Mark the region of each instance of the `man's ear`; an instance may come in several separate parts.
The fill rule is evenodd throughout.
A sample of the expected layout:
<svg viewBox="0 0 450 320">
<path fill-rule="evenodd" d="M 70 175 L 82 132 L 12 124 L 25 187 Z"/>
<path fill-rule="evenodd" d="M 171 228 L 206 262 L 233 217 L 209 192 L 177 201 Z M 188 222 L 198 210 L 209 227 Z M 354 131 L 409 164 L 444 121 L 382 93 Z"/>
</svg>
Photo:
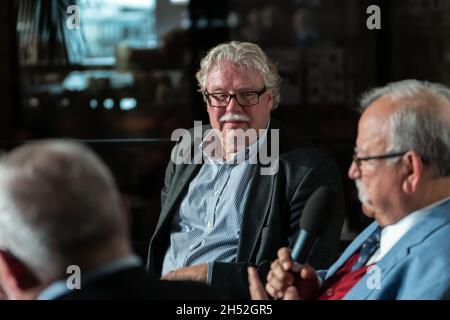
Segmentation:
<svg viewBox="0 0 450 320">
<path fill-rule="evenodd" d="M 39 281 L 30 269 L 16 257 L 7 251 L 0 250 L 0 269 L 2 281 L 9 282 L 4 284 L 5 288 L 7 286 L 13 290 L 25 290 L 33 288 L 39 285 Z"/>
<path fill-rule="evenodd" d="M 418 186 L 422 179 L 423 175 L 423 163 L 421 159 L 420 155 L 413 151 L 409 151 L 404 155 L 403 160 L 405 167 L 405 172 L 406 176 L 402 186 L 404 193 L 412 193 L 416 191 Z"/>
</svg>

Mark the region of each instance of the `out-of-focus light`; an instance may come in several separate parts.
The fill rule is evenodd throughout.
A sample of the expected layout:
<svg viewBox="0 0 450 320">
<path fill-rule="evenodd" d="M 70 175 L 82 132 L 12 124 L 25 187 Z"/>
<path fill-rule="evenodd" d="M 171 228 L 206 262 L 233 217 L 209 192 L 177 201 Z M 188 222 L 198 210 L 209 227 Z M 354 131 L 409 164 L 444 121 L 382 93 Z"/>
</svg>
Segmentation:
<svg viewBox="0 0 450 320">
<path fill-rule="evenodd" d="M 211 26 L 214 28 L 220 28 L 225 27 L 225 22 L 221 19 L 213 19 L 211 22 Z"/>
<path fill-rule="evenodd" d="M 185 29 L 189 29 L 191 26 L 191 21 L 188 19 L 182 19 L 180 23 L 181 28 L 187 30 Z"/>
<path fill-rule="evenodd" d="M 199 29 L 203 29 L 207 27 L 208 25 L 208 19 L 207 19 L 203 17 L 202 17 L 197 20 L 197 28 Z"/>
<path fill-rule="evenodd" d="M 170 3 L 177 5 L 185 5 L 189 4 L 189 1 L 191 0 L 170 0 Z"/>
<path fill-rule="evenodd" d="M 122 98 L 120 101 L 120 109 L 125 110 L 131 110 L 137 107 L 137 102 L 135 98 Z"/>
<path fill-rule="evenodd" d="M 98 101 L 96 99 L 92 99 L 89 101 L 89 105 L 92 109 L 96 109 L 98 105 Z"/>
<path fill-rule="evenodd" d="M 60 104 L 61 107 L 66 107 L 70 106 L 70 102 L 69 98 L 65 97 L 61 99 Z"/>
<path fill-rule="evenodd" d="M 104 5 L 109 6 L 107 5 L 120 7 L 139 8 L 154 8 L 156 3 L 156 0 L 125 0 L 127 1 L 121 0 L 103 0 Z"/>
<path fill-rule="evenodd" d="M 29 106 L 34 108 L 38 107 L 40 103 L 39 99 L 35 97 L 31 97 L 28 101 Z"/>
<path fill-rule="evenodd" d="M 228 15 L 227 19 L 227 23 L 230 28 L 236 28 L 239 24 L 239 17 L 237 13 L 235 12 L 230 12 Z"/>
<path fill-rule="evenodd" d="M 73 91 L 82 91 L 87 89 L 88 85 L 86 78 L 86 76 L 82 73 L 84 72 L 77 71 L 73 71 L 65 78 L 63 82 L 63 86 L 66 90 Z"/>
<path fill-rule="evenodd" d="M 106 99 L 105 99 L 103 103 L 104 108 L 109 110 L 113 108 L 114 106 L 114 100 L 110 98 Z"/>
</svg>

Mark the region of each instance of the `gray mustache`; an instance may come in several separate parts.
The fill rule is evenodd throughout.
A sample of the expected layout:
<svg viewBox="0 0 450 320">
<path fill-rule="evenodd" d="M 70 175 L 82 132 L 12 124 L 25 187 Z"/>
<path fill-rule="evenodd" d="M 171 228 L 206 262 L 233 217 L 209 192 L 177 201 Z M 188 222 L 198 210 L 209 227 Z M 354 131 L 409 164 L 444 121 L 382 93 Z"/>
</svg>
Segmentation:
<svg viewBox="0 0 450 320">
<path fill-rule="evenodd" d="M 243 121 L 247 122 L 251 120 L 250 119 L 248 116 L 241 114 L 226 114 L 219 118 L 220 123 L 221 122 L 234 121 Z"/>
</svg>

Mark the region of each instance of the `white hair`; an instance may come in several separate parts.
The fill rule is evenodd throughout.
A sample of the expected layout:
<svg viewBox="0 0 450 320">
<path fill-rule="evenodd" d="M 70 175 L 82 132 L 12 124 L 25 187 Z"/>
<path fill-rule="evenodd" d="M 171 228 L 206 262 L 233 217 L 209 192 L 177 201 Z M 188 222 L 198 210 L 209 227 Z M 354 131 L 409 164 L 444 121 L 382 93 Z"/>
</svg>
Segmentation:
<svg viewBox="0 0 450 320">
<path fill-rule="evenodd" d="M 450 114 L 450 89 L 441 84 L 415 80 L 405 80 L 398 82 L 391 83 L 383 87 L 373 89 L 363 95 L 359 108 L 362 112 L 371 105 L 374 101 L 383 96 L 388 96 L 391 100 L 400 102 L 400 106 L 391 114 L 387 124 L 389 151 L 402 151 L 413 150 L 421 156 L 425 163 L 435 166 L 437 176 L 450 176 L 450 120 L 446 115 Z"/>
<path fill-rule="evenodd" d="M 75 261 L 96 243 L 100 245 L 116 237 L 127 236 L 124 218 L 117 189 L 111 173 L 98 157 L 86 147 L 76 143 L 67 141 L 49 140 L 27 144 L 14 150 L 0 161 L 0 244 L 11 252 L 42 278 L 60 276 L 67 266 Z"/>
<path fill-rule="evenodd" d="M 264 80 L 266 88 L 273 92 L 273 105 L 272 109 L 276 109 L 280 101 L 280 85 L 281 79 L 276 67 L 259 46 L 253 43 L 247 42 L 232 41 L 232 42 L 221 44 L 211 49 L 204 58 L 200 61 L 200 68 L 196 74 L 197 81 L 200 88 L 200 92 L 205 92 L 207 76 L 213 67 L 219 66 L 224 62 L 230 62 L 242 67 L 249 71 L 254 69 L 260 73 Z"/>
</svg>

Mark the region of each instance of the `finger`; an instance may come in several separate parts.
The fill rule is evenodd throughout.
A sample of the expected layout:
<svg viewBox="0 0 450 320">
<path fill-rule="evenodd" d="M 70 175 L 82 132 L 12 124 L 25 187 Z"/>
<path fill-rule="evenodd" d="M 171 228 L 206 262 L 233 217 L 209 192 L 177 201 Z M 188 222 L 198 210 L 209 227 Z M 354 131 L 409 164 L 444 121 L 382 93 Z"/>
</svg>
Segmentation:
<svg viewBox="0 0 450 320">
<path fill-rule="evenodd" d="M 276 299 L 282 298 L 283 296 L 283 292 L 278 290 L 271 285 L 271 283 L 267 283 L 265 287 L 267 293 L 272 297 Z"/>
<path fill-rule="evenodd" d="M 274 260 L 271 265 L 271 270 L 270 270 L 275 276 L 282 275 L 285 271 L 284 267 L 282 266 L 282 262 L 278 259 L 276 260 Z"/>
<path fill-rule="evenodd" d="M 275 260 L 271 265 L 271 269 L 268 275 L 268 281 L 271 281 L 273 277 L 278 279 L 278 281 L 284 283 L 288 285 L 292 284 L 294 281 L 294 277 L 287 271 L 284 268 L 281 264 L 279 260 Z M 269 280 L 269 276 L 270 274 L 270 278 Z"/>
<path fill-rule="evenodd" d="M 248 271 L 248 278 L 250 295 L 252 300 L 267 300 L 268 298 L 267 293 L 266 293 L 262 283 L 260 280 L 259 276 L 255 268 L 249 266 Z"/>
<path fill-rule="evenodd" d="M 285 270 L 289 270 L 291 267 L 293 262 L 292 261 L 290 253 L 290 249 L 286 247 L 282 247 L 284 248 L 280 248 L 277 253 L 278 259 Z"/>
<path fill-rule="evenodd" d="M 301 279 L 307 280 L 317 278 L 316 272 L 315 271 L 311 266 L 307 265 L 303 265 L 299 271 Z"/>
<path fill-rule="evenodd" d="M 279 264 L 280 266 L 280 261 L 281 260 L 278 259 L 274 260 L 271 264 L 270 268 L 273 269 L 277 267 Z"/>
<path fill-rule="evenodd" d="M 281 280 L 277 278 L 279 277 L 274 276 L 272 271 L 272 273 L 268 276 L 268 283 L 277 291 L 279 291 L 284 292 L 284 291 L 289 285 L 289 284 L 283 281 L 279 281 Z"/>
<path fill-rule="evenodd" d="M 283 300 L 299 300 L 300 298 L 297 289 L 293 286 L 289 286 L 286 290 L 284 294 Z"/>
<path fill-rule="evenodd" d="M 277 266 L 277 267 L 271 270 L 274 276 L 279 279 L 279 280 L 288 284 L 290 284 L 294 283 L 294 279 L 293 275 L 289 272 L 291 270 L 286 270 L 280 265 Z"/>
</svg>

